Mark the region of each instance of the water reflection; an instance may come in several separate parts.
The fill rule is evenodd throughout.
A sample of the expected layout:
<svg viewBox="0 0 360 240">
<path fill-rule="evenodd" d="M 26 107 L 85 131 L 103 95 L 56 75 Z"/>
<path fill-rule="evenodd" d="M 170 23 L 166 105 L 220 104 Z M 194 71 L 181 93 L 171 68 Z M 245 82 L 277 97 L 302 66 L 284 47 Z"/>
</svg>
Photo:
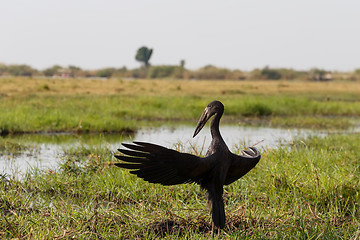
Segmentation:
<svg viewBox="0 0 360 240">
<path fill-rule="evenodd" d="M 16 135 L 5 138 L 5 141 L 14 143 L 15 142 L 26 146 L 25 150 L 21 151 L 21 154 L 18 153 L 14 154 L 8 151 L 0 151 L 0 174 L 20 175 L 25 173 L 29 169 L 36 167 L 40 169 L 55 169 L 63 156 L 66 149 L 75 148 L 82 146 L 99 146 L 103 145 L 107 148 L 109 144 L 113 146 L 120 145 L 120 142 L 133 138 L 131 136 L 127 136 L 112 134 L 108 135 L 98 134 L 86 134 L 82 135 L 62 134 L 35 134 L 33 135 Z"/>
<path fill-rule="evenodd" d="M 220 130 L 223 137 L 229 148 L 232 149 L 238 146 L 251 146 L 255 144 L 259 148 L 277 148 L 282 144 L 286 144 L 292 142 L 294 138 L 303 137 L 307 137 L 311 135 L 324 135 L 324 132 L 301 129 L 284 129 L 278 128 L 256 127 L 245 127 L 233 125 L 221 126 Z M 197 137 L 192 138 L 194 131 L 194 127 L 185 126 L 181 126 L 176 128 L 170 128 L 166 127 L 150 129 L 145 129 L 141 130 L 135 135 L 135 139 L 139 141 L 146 141 L 151 142 L 165 146 L 170 147 L 179 142 L 185 145 L 185 147 L 189 147 L 193 145 L 199 146 L 203 145 L 208 146 L 211 140 L 211 136 L 210 132 L 206 127 L 199 133 Z"/>
<path fill-rule="evenodd" d="M 69 135 L 65 134 L 49 135 L 25 135 L 8 137 L 4 140 L 25 144 L 27 147 L 21 154 L 13 155 L 1 152 L 0 161 L 0 174 L 5 174 L 17 175 L 25 173 L 29 168 L 36 167 L 43 169 L 55 169 L 66 149 L 73 147 L 84 146 L 102 146 L 115 150 L 120 147 L 121 141 L 129 142 L 134 140 L 151 142 L 172 148 L 178 143 L 181 143 L 185 151 L 189 151 L 192 146 L 202 147 L 204 144 L 205 150 L 211 141 L 211 136 L 208 128 L 206 127 L 199 133 L 197 137 L 192 138 L 194 126 L 188 126 L 184 125 L 179 127 L 166 127 L 141 129 L 134 136 L 110 135 L 105 135 L 101 134 L 95 135 Z M 221 126 L 221 132 L 225 141 L 231 150 L 237 147 L 250 146 L 255 144 L 259 149 L 270 148 L 276 148 L 283 144 L 291 143 L 294 138 L 303 137 L 307 137 L 311 135 L 323 135 L 326 133 L 308 130 L 271 128 L 261 127 L 244 127 L 236 125 L 230 125 L 226 126 Z"/>
</svg>

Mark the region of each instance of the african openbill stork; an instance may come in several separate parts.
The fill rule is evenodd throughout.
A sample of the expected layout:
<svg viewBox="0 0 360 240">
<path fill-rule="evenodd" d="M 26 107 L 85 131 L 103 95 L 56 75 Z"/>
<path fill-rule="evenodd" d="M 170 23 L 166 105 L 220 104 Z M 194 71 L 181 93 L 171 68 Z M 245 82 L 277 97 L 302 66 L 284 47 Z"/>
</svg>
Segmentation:
<svg viewBox="0 0 360 240">
<path fill-rule="evenodd" d="M 236 155 L 229 150 L 220 133 L 219 128 L 219 123 L 224 111 L 224 105 L 219 101 L 212 101 L 204 110 L 197 124 L 193 137 L 199 133 L 209 119 L 213 116 L 210 127 L 212 140 L 205 157 L 201 157 L 186 153 L 183 153 L 157 145 L 151 143 L 134 141 L 133 144 L 122 143 L 122 145 L 129 149 L 118 149 L 123 155 L 115 155 L 115 157 L 125 162 L 114 163 L 114 165 L 122 168 L 131 169 L 130 173 L 135 175 L 151 183 L 158 183 L 164 185 L 172 185 L 188 183 L 197 183 L 208 192 L 208 200 L 211 205 L 212 218 L 215 228 L 220 229 L 224 228 L 225 224 L 225 213 L 223 199 L 223 186 L 230 184 L 237 180 L 254 168 L 261 158 L 259 151 L 254 146 L 242 151 L 242 155 Z"/>
</svg>

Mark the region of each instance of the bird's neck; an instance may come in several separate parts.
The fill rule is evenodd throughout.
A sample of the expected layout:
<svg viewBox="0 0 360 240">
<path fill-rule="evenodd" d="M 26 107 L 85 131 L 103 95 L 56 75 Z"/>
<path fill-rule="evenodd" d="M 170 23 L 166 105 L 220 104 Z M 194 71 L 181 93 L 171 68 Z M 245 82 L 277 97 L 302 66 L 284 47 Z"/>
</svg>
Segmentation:
<svg viewBox="0 0 360 240">
<path fill-rule="evenodd" d="M 219 140 L 220 142 L 224 143 L 224 141 L 220 133 L 219 128 L 220 119 L 222 115 L 222 113 L 216 113 L 214 116 L 214 117 L 211 122 L 210 129 L 211 129 L 211 133 L 213 141 L 215 140 L 215 141 Z"/>
</svg>

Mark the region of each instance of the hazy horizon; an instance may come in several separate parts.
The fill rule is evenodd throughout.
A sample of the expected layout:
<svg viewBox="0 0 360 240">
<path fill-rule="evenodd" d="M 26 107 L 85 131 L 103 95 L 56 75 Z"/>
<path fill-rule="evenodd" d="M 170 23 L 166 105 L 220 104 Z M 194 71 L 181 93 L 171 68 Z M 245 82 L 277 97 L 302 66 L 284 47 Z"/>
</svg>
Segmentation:
<svg viewBox="0 0 360 240">
<path fill-rule="evenodd" d="M 194 1 L 137 0 L 133 1 L 97 0 L 83 1 L 56 0 L 52 1 L 38 0 L 31 1 L 19 0 L 5 1 L 1 3 L 0 26 L 1 30 L 0 47 L 0 62 L 6 64 L 26 64 L 40 70 L 50 67 L 56 64 L 64 66 L 72 65 L 87 69 L 98 69 L 106 67 L 120 67 L 135 68 L 141 65 L 134 59 L 138 48 L 144 45 L 155 50 L 149 62 L 153 65 L 178 65 L 182 59 L 186 61 L 185 67 L 189 69 L 197 69 L 209 64 L 219 67 L 248 71 L 257 68 L 262 68 L 267 65 L 273 68 L 292 68 L 298 70 L 307 70 L 313 68 L 320 68 L 332 71 L 352 71 L 360 67 L 359 59 L 360 51 L 358 44 L 360 40 L 360 2 L 353 0 L 286 1 L 282 0 L 268 1 L 262 0 Z"/>
</svg>

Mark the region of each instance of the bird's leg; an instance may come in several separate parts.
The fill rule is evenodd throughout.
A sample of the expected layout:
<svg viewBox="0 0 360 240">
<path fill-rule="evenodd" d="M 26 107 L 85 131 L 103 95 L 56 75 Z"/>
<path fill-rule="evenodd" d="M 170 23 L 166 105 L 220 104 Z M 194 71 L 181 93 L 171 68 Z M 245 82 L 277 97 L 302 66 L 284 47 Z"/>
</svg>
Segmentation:
<svg viewBox="0 0 360 240">
<path fill-rule="evenodd" d="M 212 238 L 216 237 L 215 236 L 215 231 L 214 233 L 215 227 L 213 222 L 212 225 L 212 231 L 211 229 L 212 233 Z"/>
<path fill-rule="evenodd" d="M 218 238 L 220 234 L 221 229 L 215 226 L 213 222 L 212 225 L 212 238 L 218 237 L 216 238 Z"/>
</svg>

